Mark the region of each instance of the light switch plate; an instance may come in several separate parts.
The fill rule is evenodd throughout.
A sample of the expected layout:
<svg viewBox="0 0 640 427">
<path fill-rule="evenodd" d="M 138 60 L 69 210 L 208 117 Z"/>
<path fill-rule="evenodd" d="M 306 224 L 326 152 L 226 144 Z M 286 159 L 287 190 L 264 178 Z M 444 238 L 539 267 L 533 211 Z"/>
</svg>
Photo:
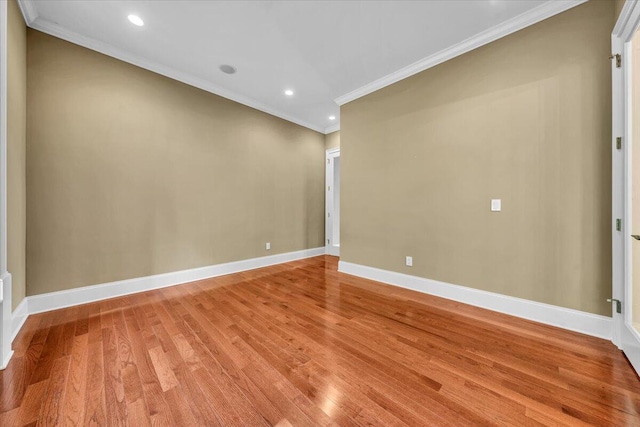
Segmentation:
<svg viewBox="0 0 640 427">
<path fill-rule="evenodd" d="M 267 242 L 265 246 L 265 248 L 266 250 L 270 250 L 271 248 L 270 242 Z"/>
<path fill-rule="evenodd" d="M 412 267 L 413 263 L 412 257 L 410 256 L 406 256 L 406 260 L 405 262 L 406 266 L 411 267 Z"/>
<path fill-rule="evenodd" d="M 491 211 L 496 212 L 502 211 L 501 210 L 501 199 L 492 199 L 491 202 Z"/>
</svg>

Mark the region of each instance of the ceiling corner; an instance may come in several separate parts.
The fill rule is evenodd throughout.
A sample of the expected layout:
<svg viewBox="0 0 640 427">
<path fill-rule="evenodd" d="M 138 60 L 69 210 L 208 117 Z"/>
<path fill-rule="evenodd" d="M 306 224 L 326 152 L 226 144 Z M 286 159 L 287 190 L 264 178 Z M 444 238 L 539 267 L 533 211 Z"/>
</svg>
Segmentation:
<svg viewBox="0 0 640 427">
<path fill-rule="evenodd" d="M 556 0 L 547 2 L 524 13 L 506 21 L 497 26 L 481 32 L 459 43 L 435 53 L 398 70 L 373 81 L 333 100 L 340 106 L 378 90 L 404 79 L 494 41 L 575 7 L 589 0 Z"/>
<path fill-rule="evenodd" d="M 35 12 L 36 18 L 29 24 L 32 28 L 58 38 L 120 60 L 161 75 L 233 101 L 309 129 L 322 133 L 325 132 L 323 128 L 304 120 L 281 111 L 247 96 L 239 94 L 198 78 L 190 74 L 127 52 L 112 45 L 66 29 L 50 21 L 38 17 Z M 18 0 L 22 4 L 28 4 L 33 7 L 32 0 Z"/>
<path fill-rule="evenodd" d="M 340 124 L 338 123 L 337 124 L 327 127 L 324 131 L 324 135 L 329 134 L 340 130 Z"/>
<path fill-rule="evenodd" d="M 17 0 L 18 4 L 20 8 L 26 23 L 29 27 L 38 17 L 38 13 L 34 4 L 32 0 Z"/>
</svg>

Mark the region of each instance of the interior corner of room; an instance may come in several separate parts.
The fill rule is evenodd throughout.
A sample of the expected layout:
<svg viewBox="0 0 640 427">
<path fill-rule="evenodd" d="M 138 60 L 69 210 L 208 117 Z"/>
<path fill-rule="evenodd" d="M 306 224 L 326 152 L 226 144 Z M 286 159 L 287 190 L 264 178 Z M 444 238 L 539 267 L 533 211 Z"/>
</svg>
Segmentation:
<svg viewBox="0 0 640 427">
<path fill-rule="evenodd" d="M 0 236 L 0 272 L 3 276 L 2 358 L 9 361 L 12 340 L 31 314 L 326 254 L 339 257 L 339 274 L 353 275 L 602 338 L 619 347 L 640 335 L 617 335 L 631 314 L 617 312 L 614 300 L 621 300 L 640 317 L 640 291 L 631 294 L 632 252 L 631 227 L 631 189 L 621 171 L 632 154 L 609 144 L 618 134 L 630 137 L 637 132 L 635 123 L 616 121 L 625 111 L 616 94 L 623 80 L 612 61 L 612 31 L 621 13 L 640 13 L 637 1 L 587 1 L 556 14 L 345 102 L 339 107 L 340 123 L 327 134 L 66 40 L 27 25 L 18 1 L 0 2 L 0 87 L 0 157 Z M 629 358 L 638 370 L 640 354 Z"/>
</svg>

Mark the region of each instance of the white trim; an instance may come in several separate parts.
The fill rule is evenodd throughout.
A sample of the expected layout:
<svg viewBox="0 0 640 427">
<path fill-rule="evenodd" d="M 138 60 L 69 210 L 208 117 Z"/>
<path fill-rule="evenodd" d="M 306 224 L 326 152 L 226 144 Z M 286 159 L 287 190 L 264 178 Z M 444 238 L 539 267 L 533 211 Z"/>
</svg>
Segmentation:
<svg viewBox="0 0 640 427">
<path fill-rule="evenodd" d="M 66 29 L 57 24 L 40 18 L 36 19 L 28 23 L 30 27 L 42 32 L 129 63 L 139 67 L 187 84 L 277 117 L 324 134 L 324 128 L 317 126 L 306 121 L 292 116 L 249 97 L 235 93 L 205 80 L 167 66 L 144 58 L 108 44 Z M 21 4 L 29 4 L 30 0 L 20 0 Z"/>
<path fill-rule="evenodd" d="M 611 225 L 612 235 L 612 298 L 618 299 L 624 302 L 625 266 L 625 254 L 627 250 L 625 246 L 631 244 L 625 240 L 626 231 L 631 228 L 626 222 L 624 185 L 626 170 L 623 152 L 616 149 L 616 136 L 624 136 L 624 104 L 613 98 L 612 105 L 612 138 L 611 142 L 612 158 L 612 221 Z M 612 314 L 614 321 L 614 329 L 612 333 L 612 342 L 620 348 L 621 343 L 620 330 L 620 322 L 624 322 L 623 316 L 618 316 L 612 306 Z M 624 77 L 619 71 L 614 69 L 612 73 L 612 83 L 614 88 L 619 85 L 623 85 L 622 81 Z M 618 218 L 622 219 L 622 229 L 618 232 L 616 222 Z M 623 150 L 628 150 L 628 142 L 625 138 Z M 620 51 L 624 48 L 621 44 Z"/>
<path fill-rule="evenodd" d="M 449 47 L 378 79 L 335 99 L 336 103 L 340 106 L 430 68 L 494 41 L 558 14 L 586 2 L 588 0 L 555 0 L 546 2 L 531 10 L 504 22 L 499 25 L 479 33 L 455 45 Z"/>
<path fill-rule="evenodd" d="M 632 325 L 632 294 L 633 290 L 632 265 L 632 249 L 637 247 L 630 235 L 637 231 L 637 225 L 632 224 L 632 197 L 631 193 L 632 173 L 632 148 L 637 141 L 633 141 L 632 120 L 635 115 L 632 108 L 632 49 L 631 42 L 640 25 L 640 3 L 636 0 L 627 0 L 624 5 L 613 31 L 611 40 L 612 54 L 622 54 L 622 68 L 617 68 L 612 60 L 612 205 L 613 219 L 622 218 L 622 231 L 616 231 L 614 223 L 612 235 L 612 297 L 622 301 L 622 315 L 613 311 L 613 341 L 625 354 L 636 372 L 640 373 L 640 335 Z M 615 137 L 622 137 L 622 150 L 615 149 Z"/>
<path fill-rule="evenodd" d="M 339 265 L 339 271 L 348 274 L 452 300 L 530 320 L 570 330 L 605 339 L 611 339 L 612 319 L 608 317 L 504 295 L 428 279 L 351 263 L 340 260 Z"/>
<path fill-rule="evenodd" d="M 4 369 L 12 354 L 11 345 L 11 320 L 12 288 L 11 276 L 7 269 L 7 159 L 7 91 L 8 87 L 7 76 L 7 68 L 8 4 L 3 0 L 0 4 L 0 305 L 0 359 L 2 363 L 0 369 Z"/>
<path fill-rule="evenodd" d="M 325 254 L 325 248 L 321 247 L 232 262 L 173 272 L 77 288 L 27 297 L 29 315 L 112 298 L 131 294 L 210 278 L 254 269 L 297 260 Z"/>
<path fill-rule="evenodd" d="M 614 27 L 611 35 L 615 38 L 619 38 L 624 43 L 628 42 L 632 39 L 640 24 L 639 20 L 640 10 L 636 7 L 637 3 L 637 0 L 626 0 Z"/>
<path fill-rule="evenodd" d="M 340 123 L 337 123 L 337 124 L 327 127 L 324 132 L 326 134 L 324 135 L 329 134 L 340 130 Z"/>
<path fill-rule="evenodd" d="M 12 313 L 12 330 L 11 341 L 13 341 L 24 324 L 27 319 L 29 314 L 28 309 L 28 299 L 25 297 Z"/>
<path fill-rule="evenodd" d="M 6 182 L 7 162 L 7 123 L 8 119 L 7 102 L 7 92 L 8 88 L 7 73 L 7 42 L 8 32 L 7 25 L 7 2 L 5 1 L 0 3 L 0 33 L 0 274 L 7 272 L 7 238 L 6 208 L 7 186 Z"/>
<path fill-rule="evenodd" d="M 640 371 L 640 334 L 631 324 L 624 322 L 619 333 L 621 338 L 621 343 L 620 348 L 625 354 L 628 360 L 638 374 Z"/>
<path fill-rule="evenodd" d="M 326 246 L 326 255 L 328 255 L 338 257 L 340 256 L 340 246 L 338 245 L 330 245 Z"/>
<path fill-rule="evenodd" d="M 612 235 L 612 297 L 625 302 L 624 289 L 626 271 L 625 262 L 626 247 L 630 244 L 625 238 L 629 225 L 626 220 L 625 197 L 625 191 L 624 184 L 626 180 L 625 176 L 628 170 L 625 163 L 625 153 L 629 148 L 629 142 L 625 136 L 625 103 L 623 94 L 625 83 L 625 70 L 627 62 L 624 57 L 625 68 L 617 69 L 613 61 L 611 61 L 612 85 L 612 132 L 611 141 L 612 163 L 612 221 L 611 225 Z M 613 327 L 612 342 L 621 349 L 621 333 L 624 322 L 623 316 L 618 315 L 612 306 Z M 612 53 L 623 53 L 624 43 L 617 37 L 612 35 Z M 628 23 L 629 15 L 629 4 L 626 3 L 615 28 L 620 29 L 621 19 Z M 623 137 L 623 150 L 616 150 L 616 137 Z M 622 221 L 622 231 L 617 230 L 616 221 L 619 217 Z"/>
<path fill-rule="evenodd" d="M 8 365 L 14 353 L 13 349 L 12 351 L 11 349 L 8 354 L 6 354 L 0 365 L 0 370 L 4 370 Z"/>
<path fill-rule="evenodd" d="M 0 360 L 4 363 L 0 366 L 0 370 L 5 368 L 13 353 L 11 346 L 12 340 L 12 314 L 11 310 L 12 302 L 12 277 L 10 273 L 6 272 L 0 275 L 0 292 L 2 295 L 2 305 L 0 309 L 0 321 L 2 325 L 0 335 L 1 339 L 0 346 L 2 350 L 0 354 Z"/>
<path fill-rule="evenodd" d="M 13 341 L 26 321 L 29 315 L 117 297 L 191 282 L 255 269 L 312 257 L 325 254 L 325 247 L 315 248 L 232 262 L 162 274 L 95 285 L 27 297 L 21 302 L 13 313 L 9 322 L 11 326 L 11 341 Z M 4 359 L 4 365 L 0 365 L 0 370 L 5 368 L 13 352 Z"/>
<path fill-rule="evenodd" d="M 38 18 L 38 14 L 37 10 L 35 6 L 31 0 L 17 0 L 18 4 L 22 13 L 26 24 L 29 25 Z"/>
<path fill-rule="evenodd" d="M 249 97 L 235 93 L 200 78 L 127 52 L 111 45 L 66 29 L 50 21 L 40 18 L 32 0 L 18 0 L 23 15 L 28 26 L 43 32 L 129 63 L 204 90 L 324 134 L 332 133 L 340 129 L 339 123 L 323 129 L 304 120 L 292 116 Z M 473 36 L 459 43 L 420 60 L 339 97 L 334 100 L 340 106 L 439 64 L 565 11 L 589 0 L 554 0 L 545 3 L 529 11 Z"/>
<path fill-rule="evenodd" d="M 325 251 L 326 255 L 339 256 L 340 252 L 339 244 L 335 245 L 330 240 L 333 235 L 333 226 L 334 222 L 330 215 L 334 213 L 334 170 L 335 158 L 340 157 L 340 147 L 334 147 L 336 148 L 327 149 L 325 159 L 325 213 Z"/>
</svg>

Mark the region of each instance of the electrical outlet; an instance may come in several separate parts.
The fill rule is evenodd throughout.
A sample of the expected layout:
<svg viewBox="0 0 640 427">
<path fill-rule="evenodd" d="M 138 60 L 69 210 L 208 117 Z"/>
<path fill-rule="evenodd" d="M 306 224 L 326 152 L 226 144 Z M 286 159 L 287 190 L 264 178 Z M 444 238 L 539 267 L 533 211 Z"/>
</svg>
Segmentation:
<svg viewBox="0 0 640 427">
<path fill-rule="evenodd" d="M 406 256 L 406 258 L 405 262 L 406 266 L 411 267 L 412 267 L 413 263 L 413 260 L 411 256 Z"/>
<path fill-rule="evenodd" d="M 491 199 L 491 211 L 496 212 L 500 212 L 501 210 L 501 199 Z"/>
<path fill-rule="evenodd" d="M 267 242 L 265 246 L 265 247 L 266 250 L 270 250 L 271 249 L 271 245 L 270 242 Z"/>
</svg>

